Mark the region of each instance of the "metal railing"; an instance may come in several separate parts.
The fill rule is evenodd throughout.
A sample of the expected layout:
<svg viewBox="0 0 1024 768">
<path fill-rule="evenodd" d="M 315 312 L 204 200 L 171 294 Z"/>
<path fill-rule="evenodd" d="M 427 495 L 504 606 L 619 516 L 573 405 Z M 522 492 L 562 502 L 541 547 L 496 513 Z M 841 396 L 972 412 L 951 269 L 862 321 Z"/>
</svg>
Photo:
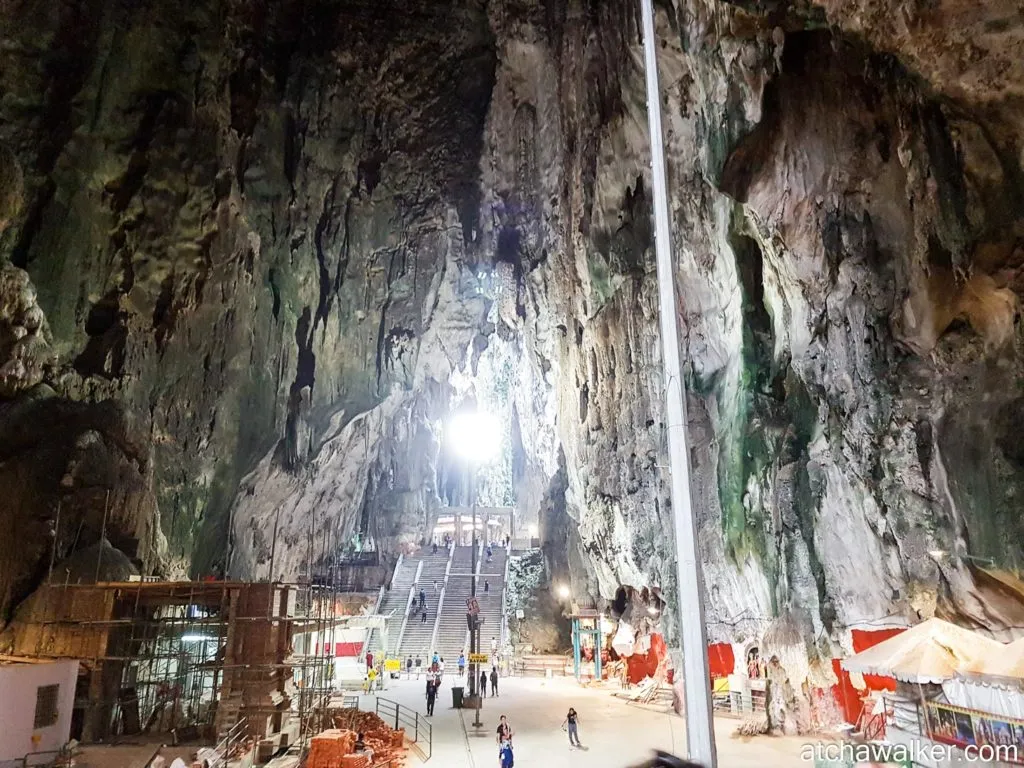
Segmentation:
<svg viewBox="0 0 1024 768">
<path fill-rule="evenodd" d="M 215 747 L 214 752 L 217 756 L 221 756 L 221 765 L 227 765 L 234 747 L 247 736 L 247 720 L 243 717 L 233 725 Z"/>
<path fill-rule="evenodd" d="M 48 750 L 28 753 L 22 757 L 4 761 L 0 761 L 0 768 L 41 768 L 45 766 L 65 766 L 71 764 L 71 751 L 65 747 L 58 750 Z"/>
<path fill-rule="evenodd" d="M 506 548 L 504 578 L 503 576 L 501 607 L 500 647 L 503 651 L 509 641 L 508 616 L 508 585 L 510 568 L 511 550 L 511 541 Z"/>
<path fill-rule="evenodd" d="M 429 653 L 435 653 L 437 640 L 449 578 L 451 571 L 453 559 L 454 547 L 449 550 L 446 567 L 441 589 L 429 646 Z"/>
<path fill-rule="evenodd" d="M 368 649 L 371 647 L 371 642 L 373 634 L 376 630 L 373 626 L 366 630 L 360 650 L 358 658 L 364 658 Z M 381 584 L 373 611 L 373 615 L 378 615 L 383 602 L 385 591 L 385 585 Z M 382 648 L 385 658 L 388 652 L 388 648 Z M 399 565 L 401 564 L 401 556 L 400 554 Z"/>
<path fill-rule="evenodd" d="M 406 736 L 423 754 L 424 760 L 429 760 L 432 756 L 432 725 L 416 711 L 385 698 L 377 697 L 375 701 L 375 713 L 386 723 L 393 726 L 396 730 L 404 726 Z"/>
<path fill-rule="evenodd" d="M 743 716 L 766 712 L 766 692 L 762 690 L 751 690 L 744 691 L 730 691 L 712 692 L 713 711 L 717 713 Z"/>
<path fill-rule="evenodd" d="M 413 603 L 417 592 L 419 580 L 421 576 L 423 568 L 423 561 L 421 560 L 418 564 L 413 582 L 410 587 L 409 593 L 404 610 L 401 626 L 394 647 L 394 656 L 400 656 L 402 641 L 404 637 Z M 389 649 L 385 649 L 385 656 L 391 655 Z"/>
</svg>

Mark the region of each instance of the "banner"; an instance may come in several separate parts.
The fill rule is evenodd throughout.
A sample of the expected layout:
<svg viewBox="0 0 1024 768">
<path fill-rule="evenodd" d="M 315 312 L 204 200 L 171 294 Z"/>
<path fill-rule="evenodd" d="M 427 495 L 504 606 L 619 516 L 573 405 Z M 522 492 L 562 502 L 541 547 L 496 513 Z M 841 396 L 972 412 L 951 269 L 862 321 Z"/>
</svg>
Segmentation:
<svg viewBox="0 0 1024 768">
<path fill-rule="evenodd" d="M 390 658 L 385 660 L 384 667 L 385 671 L 390 672 L 394 672 L 401 671 L 402 667 L 402 663 L 400 659 L 394 658 Z"/>
<path fill-rule="evenodd" d="M 1024 721 L 1005 718 L 938 702 L 927 702 L 924 706 L 925 725 L 928 736 L 934 741 L 952 745 L 963 749 L 989 747 L 1002 748 L 999 755 L 1005 761 L 1024 765 Z"/>
<path fill-rule="evenodd" d="M 485 653 L 478 653 L 474 654 L 470 654 L 469 659 L 470 663 L 485 664 L 489 663 L 489 655 Z"/>
</svg>

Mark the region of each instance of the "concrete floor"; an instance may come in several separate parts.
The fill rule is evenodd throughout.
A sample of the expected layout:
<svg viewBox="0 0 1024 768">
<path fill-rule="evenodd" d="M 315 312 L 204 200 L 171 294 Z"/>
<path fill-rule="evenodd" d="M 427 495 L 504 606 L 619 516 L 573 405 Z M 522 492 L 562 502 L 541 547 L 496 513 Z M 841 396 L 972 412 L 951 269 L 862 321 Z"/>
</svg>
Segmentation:
<svg viewBox="0 0 1024 768">
<path fill-rule="evenodd" d="M 514 729 L 516 768 L 566 768 L 574 765 L 589 768 L 627 768 L 650 756 L 652 748 L 683 755 L 685 744 L 685 721 L 676 715 L 629 704 L 611 695 L 611 689 L 580 688 L 571 678 L 540 679 L 530 678 L 504 678 L 499 684 L 499 698 L 486 698 L 480 715 L 483 726 L 478 733 L 472 728 L 473 711 L 451 709 L 451 685 L 454 681 L 446 675 L 433 719 L 433 758 L 428 764 L 442 768 L 491 768 L 498 765 L 495 732 L 499 716 L 506 713 Z M 803 737 L 758 737 L 746 740 L 731 736 L 739 720 L 722 717 L 715 722 L 719 763 L 722 768 L 784 768 L 809 764 L 801 760 L 801 746 L 810 740 Z M 425 679 L 389 681 L 389 689 L 380 695 L 425 714 Z M 560 725 L 570 705 L 579 713 L 579 735 L 587 751 L 571 749 Z M 364 697 L 363 708 L 372 708 L 372 702 Z"/>
</svg>

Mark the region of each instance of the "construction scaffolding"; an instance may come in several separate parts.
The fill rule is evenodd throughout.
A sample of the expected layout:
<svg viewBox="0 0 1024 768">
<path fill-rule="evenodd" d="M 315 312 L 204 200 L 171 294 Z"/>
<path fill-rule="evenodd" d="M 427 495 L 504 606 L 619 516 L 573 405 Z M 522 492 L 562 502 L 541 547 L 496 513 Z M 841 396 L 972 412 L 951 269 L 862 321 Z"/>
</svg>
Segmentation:
<svg viewBox="0 0 1024 768">
<path fill-rule="evenodd" d="M 332 632 L 347 619 L 337 616 L 339 601 L 335 584 L 302 580 L 298 583 L 182 582 L 137 581 L 88 584 L 43 585 L 12 624 L 12 656 L 29 659 L 79 659 L 82 671 L 76 703 L 76 737 L 87 742 L 140 734 L 172 734 L 178 742 L 195 741 L 214 743 L 242 723 L 249 738 L 268 748 L 305 740 L 322 728 L 333 687 Z"/>
</svg>

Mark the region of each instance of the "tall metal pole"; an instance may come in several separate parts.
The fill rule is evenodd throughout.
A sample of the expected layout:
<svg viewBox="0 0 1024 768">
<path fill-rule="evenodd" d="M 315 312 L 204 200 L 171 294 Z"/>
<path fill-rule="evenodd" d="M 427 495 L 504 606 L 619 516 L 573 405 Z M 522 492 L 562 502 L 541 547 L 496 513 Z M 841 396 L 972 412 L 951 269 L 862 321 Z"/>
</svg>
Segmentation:
<svg viewBox="0 0 1024 768">
<path fill-rule="evenodd" d="M 649 131 L 652 155 L 652 185 L 655 219 L 657 273 L 659 288 L 661 333 L 667 404 L 667 425 L 670 463 L 671 497 L 677 553 L 677 587 L 681 636 L 683 641 L 683 665 L 686 714 L 687 746 L 689 757 L 706 768 L 716 768 L 717 758 L 713 728 L 712 709 L 703 598 L 704 588 L 697 539 L 697 527 L 690 492 L 687 428 L 685 397 L 680 359 L 676 302 L 671 247 L 660 95 L 656 55 L 657 51 L 652 0 L 641 0 L 643 25 Z"/>
<path fill-rule="evenodd" d="M 477 490 L 476 465 L 470 461 L 470 487 L 472 510 L 472 539 L 471 572 L 471 598 L 476 598 L 478 565 L 477 552 L 478 541 L 477 536 Z M 473 678 L 470 689 L 477 692 L 474 723 L 475 727 L 481 727 L 480 713 L 483 691 L 478 688 L 479 670 L 477 662 L 471 661 L 470 672 Z M 479 614 L 474 613 L 472 617 L 471 640 L 471 656 L 480 652 L 480 637 Z"/>
</svg>

